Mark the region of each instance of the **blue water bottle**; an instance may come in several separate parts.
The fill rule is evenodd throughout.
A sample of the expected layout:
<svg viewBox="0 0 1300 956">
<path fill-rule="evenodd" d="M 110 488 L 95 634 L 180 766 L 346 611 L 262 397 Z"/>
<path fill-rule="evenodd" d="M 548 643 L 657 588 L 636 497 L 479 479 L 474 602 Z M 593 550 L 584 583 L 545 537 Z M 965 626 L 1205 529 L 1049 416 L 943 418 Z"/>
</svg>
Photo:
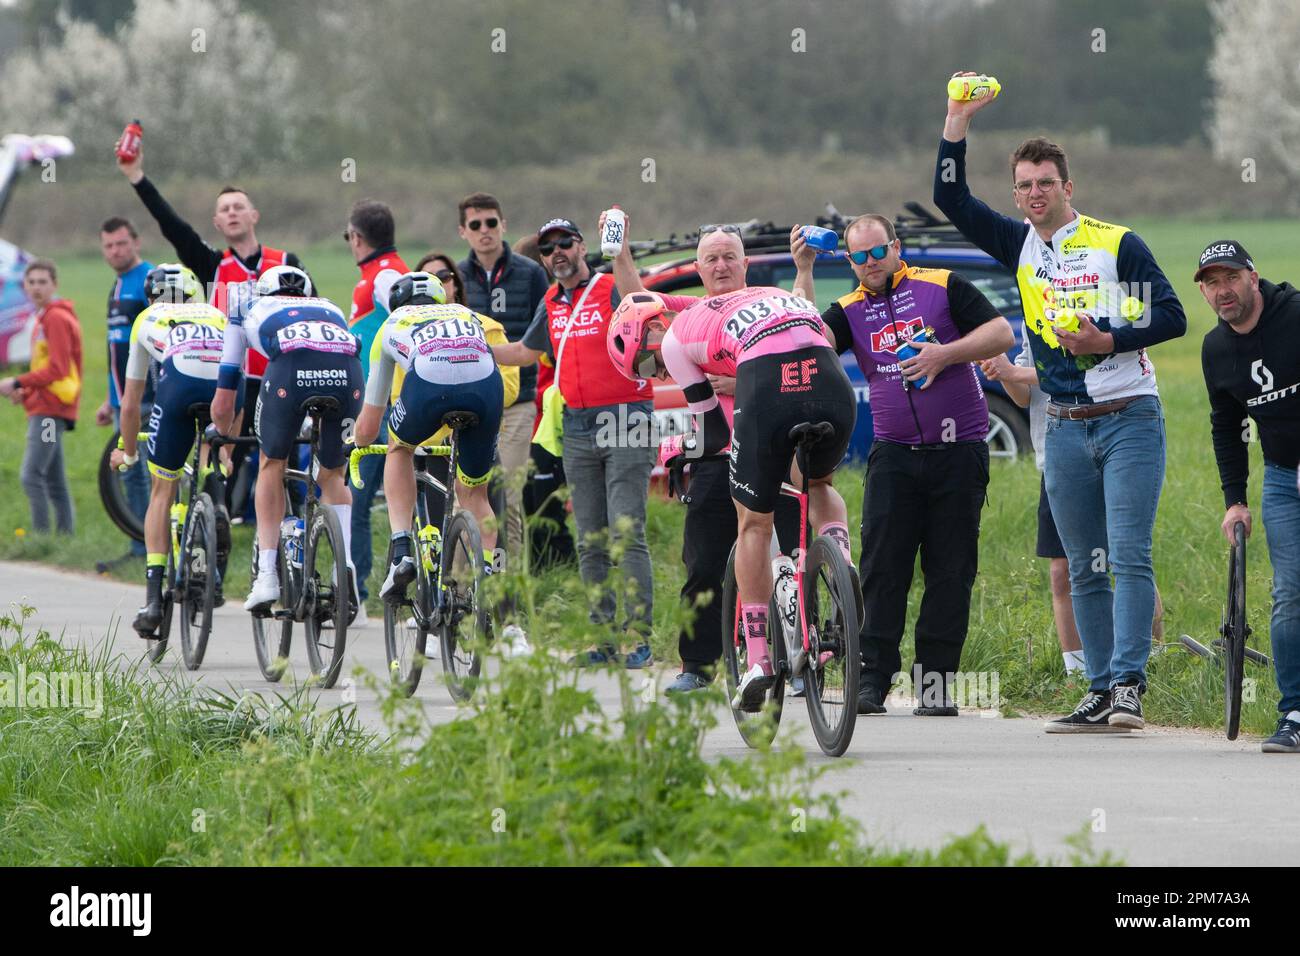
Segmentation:
<svg viewBox="0 0 1300 956">
<path fill-rule="evenodd" d="M 909 341 L 905 342 L 897 348 L 896 353 L 900 362 L 918 355 L 920 350 L 914 347 L 914 343 L 933 342 L 934 329 L 928 326 L 923 328 Z M 905 377 L 903 380 L 904 386 L 920 389 L 925 385 L 928 377 L 923 377 L 911 383 Z"/>
<path fill-rule="evenodd" d="M 838 247 L 839 238 L 834 230 L 816 226 L 804 226 L 800 232 L 808 245 L 822 252 L 834 252 Z"/>
</svg>

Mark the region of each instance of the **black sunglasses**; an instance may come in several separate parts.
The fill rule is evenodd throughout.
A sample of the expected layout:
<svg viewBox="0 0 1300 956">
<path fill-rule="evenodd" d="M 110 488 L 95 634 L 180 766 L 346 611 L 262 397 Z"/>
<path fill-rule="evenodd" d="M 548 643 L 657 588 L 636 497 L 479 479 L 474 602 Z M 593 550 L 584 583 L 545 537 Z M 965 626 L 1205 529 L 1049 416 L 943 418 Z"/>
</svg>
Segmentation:
<svg viewBox="0 0 1300 956">
<path fill-rule="evenodd" d="M 439 281 L 444 283 L 455 278 L 454 273 L 448 269 L 443 269 L 436 272 L 432 273 Z"/>
<path fill-rule="evenodd" d="M 565 250 L 572 248 L 576 241 L 574 237 L 570 236 L 563 237 L 552 242 L 545 242 L 539 243 L 538 248 L 539 253 L 544 257 L 550 256 L 557 248 Z"/>
<path fill-rule="evenodd" d="M 467 223 L 467 227 L 470 231 L 475 232 L 479 231 L 480 227 L 484 225 L 489 229 L 496 229 L 501 221 L 495 217 L 490 217 L 483 220 L 474 219 Z"/>
</svg>

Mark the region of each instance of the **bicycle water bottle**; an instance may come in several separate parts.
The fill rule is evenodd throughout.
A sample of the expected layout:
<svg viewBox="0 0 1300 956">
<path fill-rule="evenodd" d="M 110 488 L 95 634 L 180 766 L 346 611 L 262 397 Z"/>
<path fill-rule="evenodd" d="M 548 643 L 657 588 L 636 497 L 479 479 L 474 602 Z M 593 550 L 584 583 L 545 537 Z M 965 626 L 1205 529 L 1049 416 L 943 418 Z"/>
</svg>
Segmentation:
<svg viewBox="0 0 1300 956">
<path fill-rule="evenodd" d="M 838 248 L 839 238 L 835 231 L 827 228 L 815 226 L 803 226 L 800 233 L 808 245 L 822 252 L 833 252 Z"/>
<path fill-rule="evenodd" d="M 605 212 L 605 221 L 600 238 L 600 246 L 602 257 L 607 260 L 615 258 L 622 252 L 625 239 L 626 215 L 618 206 L 614 206 Z"/>
<path fill-rule="evenodd" d="M 948 95 L 951 99 L 960 101 L 977 100 L 987 97 L 996 98 L 1000 92 L 1000 84 L 996 78 L 987 75 L 953 77 L 948 81 L 947 88 Z"/>
<path fill-rule="evenodd" d="M 795 580 L 796 568 L 794 561 L 786 555 L 780 555 L 772 560 L 772 571 L 775 584 L 776 603 L 787 648 L 787 658 L 792 661 L 802 649 L 802 641 L 798 632 L 798 594 Z"/>
<path fill-rule="evenodd" d="M 418 535 L 420 546 L 421 558 L 426 571 L 432 573 L 437 566 L 440 558 L 442 545 L 440 529 L 436 526 L 426 525 L 419 530 Z"/>
<path fill-rule="evenodd" d="M 914 343 L 934 342 L 934 328 L 926 326 L 909 340 L 897 348 L 896 353 L 900 362 L 918 355 L 920 350 L 914 347 Z M 929 376 L 925 376 L 913 383 L 903 379 L 905 387 L 923 388 Z"/>
<path fill-rule="evenodd" d="M 115 155 L 123 162 L 132 162 L 138 158 L 142 141 L 142 128 L 139 119 L 134 119 L 125 128 Z"/>
</svg>

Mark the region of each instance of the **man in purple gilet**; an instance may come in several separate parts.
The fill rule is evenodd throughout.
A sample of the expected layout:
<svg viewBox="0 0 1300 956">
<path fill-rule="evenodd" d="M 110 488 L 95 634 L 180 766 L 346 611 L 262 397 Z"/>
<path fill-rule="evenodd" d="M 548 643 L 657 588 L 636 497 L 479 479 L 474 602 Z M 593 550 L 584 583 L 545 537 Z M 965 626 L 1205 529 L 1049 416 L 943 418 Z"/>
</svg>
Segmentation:
<svg viewBox="0 0 1300 956">
<path fill-rule="evenodd" d="M 920 716 L 956 716 L 951 690 L 967 631 L 971 591 L 977 570 L 979 525 L 989 476 L 987 405 L 973 363 L 1003 353 L 1015 343 L 1011 326 L 969 280 L 946 270 L 909 267 L 900 257 L 900 245 L 890 219 L 872 213 L 853 220 L 844 238 L 859 287 L 822 314 L 840 353 L 852 348 L 867 381 L 876 437 L 869 454 L 862 512 L 860 569 L 864 610 L 861 644 L 864 665 L 857 708 L 860 714 L 885 713 L 884 699 L 901 672 L 900 646 L 916 556 L 919 551 L 926 586 L 915 628 L 915 658 L 911 673 Z M 919 353 L 900 362 L 897 352 L 924 329 L 932 329 L 931 343 L 918 345 Z M 811 290 L 811 263 L 800 263 L 802 279 Z"/>
</svg>

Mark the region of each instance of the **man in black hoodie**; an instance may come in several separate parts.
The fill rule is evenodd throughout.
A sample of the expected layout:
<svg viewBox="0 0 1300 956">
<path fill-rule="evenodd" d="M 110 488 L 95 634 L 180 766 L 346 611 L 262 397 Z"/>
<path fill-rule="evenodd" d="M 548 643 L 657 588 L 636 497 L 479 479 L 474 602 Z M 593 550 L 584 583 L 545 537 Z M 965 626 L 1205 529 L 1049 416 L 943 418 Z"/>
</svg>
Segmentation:
<svg viewBox="0 0 1300 956">
<path fill-rule="evenodd" d="M 1232 239 L 1213 242 L 1202 253 L 1194 278 L 1219 321 L 1203 340 L 1202 365 L 1210 400 L 1212 440 L 1227 508 L 1221 530 L 1231 543 L 1234 524 L 1242 522 L 1249 536 L 1252 518 L 1247 504 L 1248 445 L 1257 427 L 1264 458 L 1262 506 L 1268 548 L 1274 574 L 1270 634 L 1280 697 L 1278 730 L 1261 745 L 1264 752 L 1300 753 L 1300 492 L 1297 485 L 1297 467 L 1300 463 L 1300 292 L 1288 283 L 1276 285 L 1260 278 L 1244 246 Z"/>
</svg>

